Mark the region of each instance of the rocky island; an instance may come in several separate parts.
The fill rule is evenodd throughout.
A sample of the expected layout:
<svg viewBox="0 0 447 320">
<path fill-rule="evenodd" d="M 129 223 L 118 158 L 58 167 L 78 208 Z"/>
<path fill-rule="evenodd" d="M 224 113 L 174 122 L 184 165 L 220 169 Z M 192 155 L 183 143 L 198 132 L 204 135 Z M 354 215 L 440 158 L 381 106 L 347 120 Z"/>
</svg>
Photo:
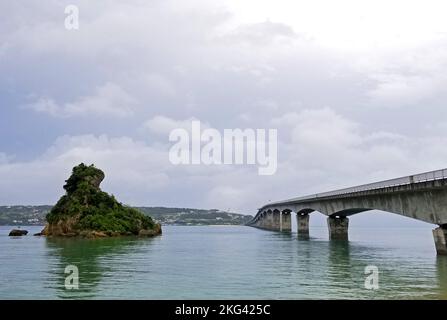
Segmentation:
<svg viewBox="0 0 447 320">
<path fill-rule="evenodd" d="M 69 237 L 78 236 L 91 238 L 129 235 L 144 236 L 155 236 L 161 234 L 161 225 L 153 221 L 151 217 L 145 215 L 136 209 L 125 206 L 116 200 L 115 197 L 104 192 L 100 188 L 100 184 L 104 180 L 105 176 L 104 172 L 93 165 L 87 166 L 83 163 L 73 168 L 72 174 L 63 186 L 66 192 L 52 209 L 46 216 L 47 223 L 40 235 Z"/>
</svg>

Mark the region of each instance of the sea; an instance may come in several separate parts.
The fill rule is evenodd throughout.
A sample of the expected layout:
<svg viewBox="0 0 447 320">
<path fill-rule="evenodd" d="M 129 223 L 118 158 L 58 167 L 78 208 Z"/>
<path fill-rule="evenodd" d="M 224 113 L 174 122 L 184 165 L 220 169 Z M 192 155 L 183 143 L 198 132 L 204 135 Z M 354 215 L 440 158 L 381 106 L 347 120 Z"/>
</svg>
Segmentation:
<svg viewBox="0 0 447 320">
<path fill-rule="evenodd" d="M 163 235 L 155 238 L 139 238 L 129 237 L 98 239 L 58 239 L 32 236 L 43 228 L 39 226 L 20 226 L 29 231 L 29 235 L 22 237 L 8 237 L 9 232 L 14 226 L 0 226 L 0 299 L 447 299 L 447 257 L 437 256 L 434 248 L 431 227 L 350 227 L 349 241 L 329 241 L 327 228 L 323 226 L 311 228 L 310 238 L 302 239 L 296 232 L 284 233 L 267 231 L 245 226 L 163 226 Z"/>
</svg>

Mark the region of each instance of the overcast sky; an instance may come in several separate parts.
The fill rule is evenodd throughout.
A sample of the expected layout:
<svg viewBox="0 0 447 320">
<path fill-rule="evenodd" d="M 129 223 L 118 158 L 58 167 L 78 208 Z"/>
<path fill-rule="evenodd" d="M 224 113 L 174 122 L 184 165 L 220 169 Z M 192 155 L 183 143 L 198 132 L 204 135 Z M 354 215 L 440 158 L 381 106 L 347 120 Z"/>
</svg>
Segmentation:
<svg viewBox="0 0 447 320">
<path fill-rule="evenodd" d="M 216 208 L 254 214 L 256 209 L 267 202 L 447 167 L 447 25 L 445 1 L 334 1 L 194 0 L 182 1 L 160 0 L 79 0 L 18 1 L 3 0 L 0 7 L 0 204 L 52 204 L 61 196 L 63 183 L 73 166 L 81 162 L 93 163 L 106 172 L 103 188 L 125 203 L 135 205 Z M 259 176 L 255 166 L 173 166 L 168 159 L 170 129 L 182 126 L 193 118 L 215 128 L 278 128 L 278 170 L 274 176 Z M 64 28 L 65 8 L 69 4 L 78 5 L 80 12 L 80 29 L 69 31 Z"/>
</svg>

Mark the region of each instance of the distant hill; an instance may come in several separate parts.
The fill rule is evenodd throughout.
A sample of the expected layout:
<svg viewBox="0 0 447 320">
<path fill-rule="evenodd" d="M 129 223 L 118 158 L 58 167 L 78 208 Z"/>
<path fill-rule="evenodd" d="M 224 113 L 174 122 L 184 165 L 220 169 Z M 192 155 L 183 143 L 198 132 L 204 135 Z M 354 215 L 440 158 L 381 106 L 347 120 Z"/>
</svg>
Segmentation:
<svg viewBox="0 0 447 320">
<path fill-rule="evenodd" d="M 46 221 L 45 219 L 46 215 L 53 207 L 48 205 L 44 205 L 42 206 L 0 206 L 0 225 L 45 225 Z"/>
<path fill-rule="evenodd" d="M 215 209 L 208 210 L 202 209 L 180 208 L 150 207 L 136 207 L 140 210 L 147 214 L 149 214 L 156 220 L 165 225 L 239 225 L 243 225 L 250 221 L 253 217 L 249 215 L 245 215 L 223 211 Z"/>
<path fill-rule="evenodd" d="M 215 209 L 208 210 L 204 209 L 180 208 L 152 207 L 135 207 L 164 225 L 243 225 L 252 219 L 252 216 L 222 211 Z M 52 206 L 44 205 L 40 206 L 0 206 L 0 225 L 45 225 L 46 221 L 45 216 L 52 208 Z"/>
</svg>

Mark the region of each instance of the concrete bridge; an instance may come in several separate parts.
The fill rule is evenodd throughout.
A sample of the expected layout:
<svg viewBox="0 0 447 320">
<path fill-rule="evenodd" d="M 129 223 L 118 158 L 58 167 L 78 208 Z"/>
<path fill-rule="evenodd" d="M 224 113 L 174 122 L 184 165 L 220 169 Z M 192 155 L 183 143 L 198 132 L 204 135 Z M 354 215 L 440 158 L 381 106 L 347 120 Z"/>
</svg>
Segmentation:
<svg viewBox="0 0 447 320">
<path fill-rule="evenodd" d="M 284 232 L 291 232 L 291 213 L 296 212 L 298 236 L 305 238 L 309 236 L 309 214 L 315 210 L 328 216 L 327 220 L 330 239 L 348 240 L 348 231 L 349 221 L 348 216 L 370 210 L 382 210 L 434 224 L 439 226 L 433 232 L 436 249 L 438 254 L 447 255 L 447 169 L 443 169 L 405 177 L 389 180 L 343 189 L 270 203 L 263 206 L 248 225 L 268 230 Z"/>
</svg>

